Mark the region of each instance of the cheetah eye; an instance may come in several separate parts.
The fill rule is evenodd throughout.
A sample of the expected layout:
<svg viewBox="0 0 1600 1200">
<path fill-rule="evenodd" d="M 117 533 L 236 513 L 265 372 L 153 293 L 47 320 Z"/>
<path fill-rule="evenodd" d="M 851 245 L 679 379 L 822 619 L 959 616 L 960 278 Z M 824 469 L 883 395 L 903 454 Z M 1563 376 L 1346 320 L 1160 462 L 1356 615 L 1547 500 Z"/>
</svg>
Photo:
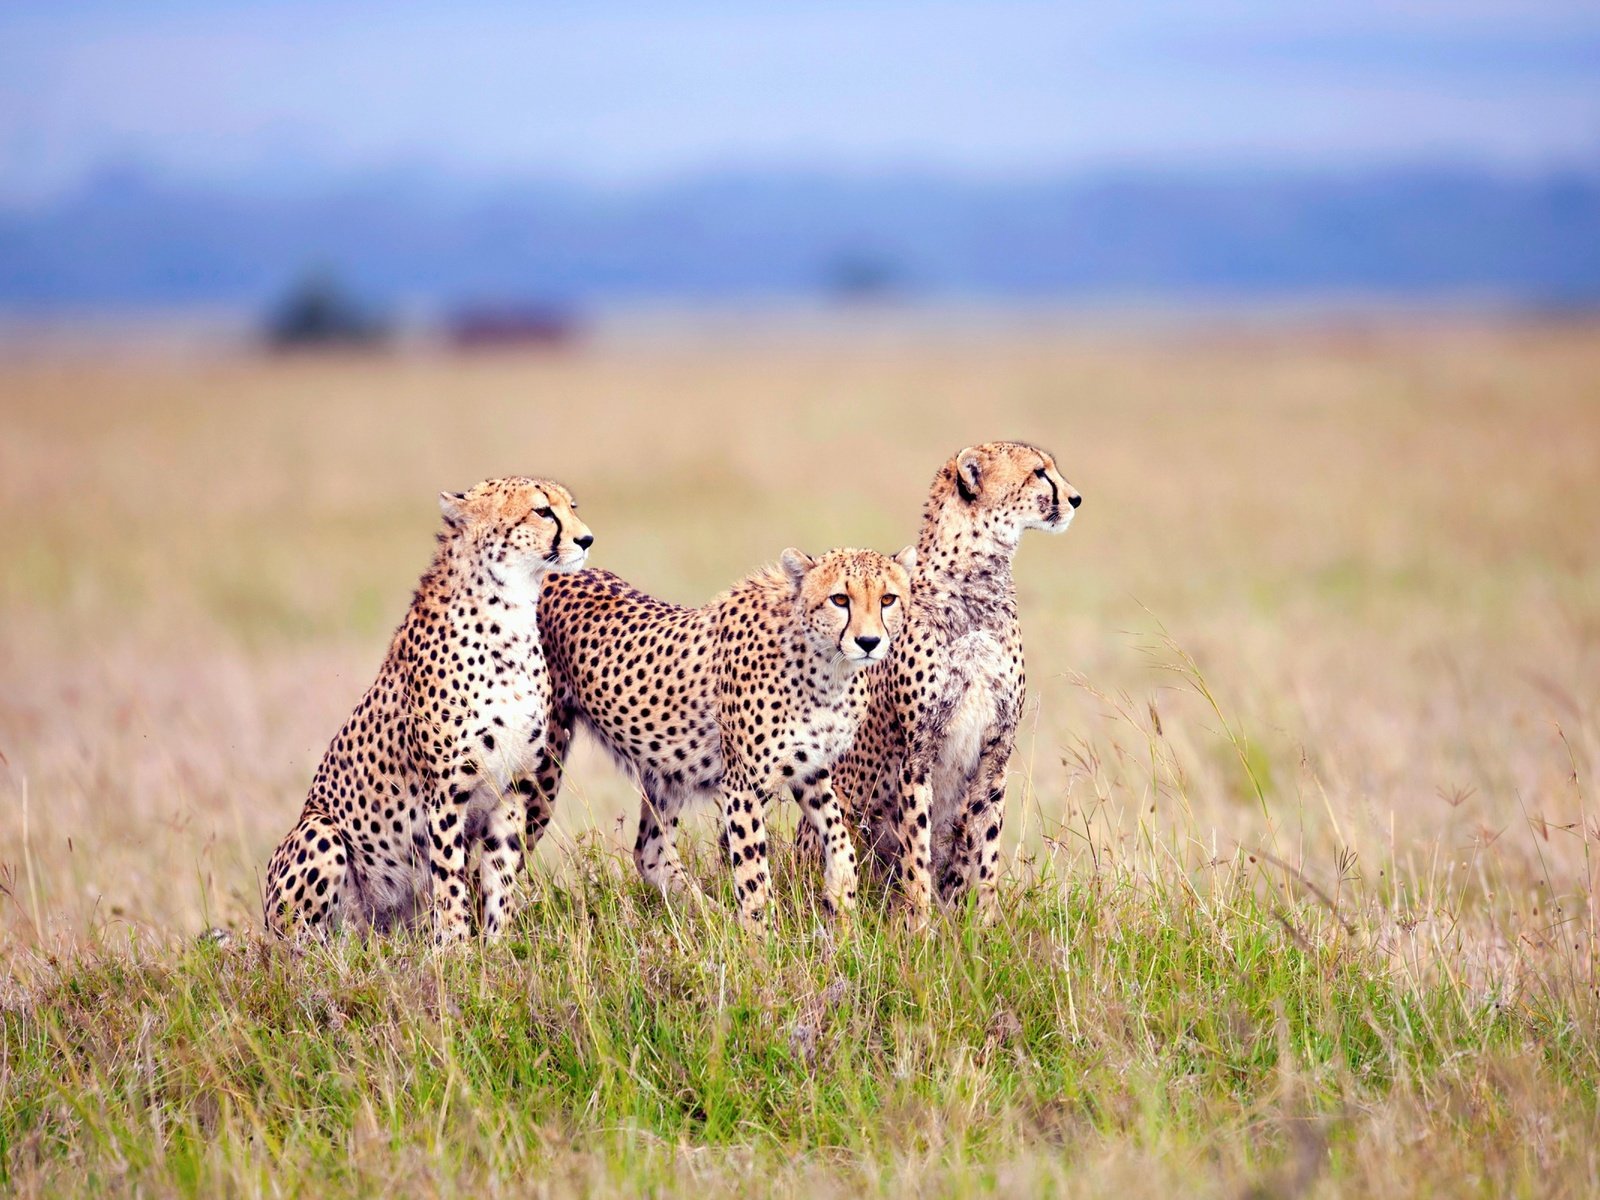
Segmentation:
<svg viewBox="0 0 1600 1200">
<path fill-rule="evenodd" d="M 830 601 L 836 606 L 842 608 L 848 607 L 849 603 L 849 598 L 847 594 L 837 593 L 830 596 Z"/>
<path fill-rule="evenodd" d="M 892 594 L 885 594 L 882 598 L 881 602 L 882 606 L 886 608 L 894 605 L 897 601 L 898 597 Z"/>
<path fill-rule="evenodd" d="M 548 507 L 545 507 L 535 510 L 537 516 L 546 519 L 552 519 L 554 514 L 552 509 Z"/>
<path fill-rule="evenodd" d="M 1038 478 L 1042 479 L 1046 478 L 1047 474 L 1046 468 L 1042 466 L 1035 469 L 1034 474 Z"/>
</svg>

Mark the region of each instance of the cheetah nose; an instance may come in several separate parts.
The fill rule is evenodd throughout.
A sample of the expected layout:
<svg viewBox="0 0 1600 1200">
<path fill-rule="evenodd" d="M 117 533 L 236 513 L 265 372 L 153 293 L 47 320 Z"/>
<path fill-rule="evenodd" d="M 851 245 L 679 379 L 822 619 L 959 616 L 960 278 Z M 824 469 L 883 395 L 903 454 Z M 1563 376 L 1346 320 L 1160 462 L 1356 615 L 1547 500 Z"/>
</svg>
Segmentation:
<svg viewBox="0 0 1600 1200">
<path fill-rule="evenodd" d="M 869 653 L 879 645 L 882 639 L 880 637 L 868 635 L 861 635 L 854 639 L 857 645 L 864 651 Z"/>
<path fill-rule="evenodd" d="M 1073 509 L 1077 509 L 1082 504 L 1082 495 L 1074 493 L 1069 499 L 1068 503 Z"/>
<path fill-rule="evenodd" d="M 573 540 L 577 545 L 584 550 L 588 550 L 595 540 L 593 534 L 586 534 Z"/>
</svg>

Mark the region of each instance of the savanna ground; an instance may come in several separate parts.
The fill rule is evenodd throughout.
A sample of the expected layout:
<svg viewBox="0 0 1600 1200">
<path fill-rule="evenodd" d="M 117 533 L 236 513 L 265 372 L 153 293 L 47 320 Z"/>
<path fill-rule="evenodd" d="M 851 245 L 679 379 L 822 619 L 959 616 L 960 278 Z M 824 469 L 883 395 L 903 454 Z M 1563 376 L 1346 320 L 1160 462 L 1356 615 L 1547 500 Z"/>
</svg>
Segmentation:
<svg viewBox="0 0 1600 1200">
<path fill-rule="evenodd" d="M 1584 1195 L 1600 1189 L 1600 1007 L 1596 969 L 1600 640 L 1600 337 L 1594 327 L 1400 325 L 1374 330 L 1010 336 L 615 344 L 557 357 L 28 361 L 0 371 L 0 1191 L 163 1194 L 969 1193 Z M 850 929 L 834 930 L 814 912 L 810 880 L 779 864 L 784 899 L 770 944 L 755 948 L 720 914 L 670 911 L 632 877 L 630 789 L 596 754 L 580 752 L 524 918 L 508 944 L 442 958 L 414 940 L 293 952 L 259 940 L 259 878 L 327 740 L 371 677 L 432 545 L 436 493 L 495 473 L 551 473 L 572 485 L 598 538 L 593 560 L 674 600 L 696 602 L 788 545 L 898 547 L 911 539 L 930 474 L 963 443 L 1014 435 L 1051 447 L 1087 502 L 1065 538 L 1028 535 L 1016 562 L 1032 695 L 1011 784 L 1005 919 L 990 932 L 949 917 L 921 940 L 903 934 L 875 891 Z M 697 873 L 722 890 L 709 820 L 691 830 Z"/>
</svg>

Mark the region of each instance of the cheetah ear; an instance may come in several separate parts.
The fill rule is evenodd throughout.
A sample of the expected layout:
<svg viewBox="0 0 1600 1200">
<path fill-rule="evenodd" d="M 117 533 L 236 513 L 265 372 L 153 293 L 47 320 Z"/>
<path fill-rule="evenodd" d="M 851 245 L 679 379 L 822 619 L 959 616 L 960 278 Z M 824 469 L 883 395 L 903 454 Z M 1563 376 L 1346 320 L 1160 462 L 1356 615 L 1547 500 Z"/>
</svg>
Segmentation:
<svg viewBox="0 0 1600 1200">
<path fill-rule="evenodd" d="M 453 529 L 459 528 L 466 522 L 466 493 L 443 491 L 439 495 L 440 510 L 447 525 Z"/>
<path fill-rule="evenodd" d="M 917 548 L 913 545 L 909 545 L 894 556 L 894 560 L 910 574 L 915 571 L 918 560 Z"/>
<path fill-rule="evenodd" d="M 795 548 L 791 547 L 784 550 L 780 557 L 780 564 L 792 582 L 798 587 L 806 574 L 815 564 L 815 560 L 810 556 Z"/>
<path fill-rule="evenodd" d="M 969 504 L 978 498 L 981 480 L 982 468 L 979 450 L 970 446 L 959 453 L 955 461 L 955 481 L 962 499 Z"/>
</svg>

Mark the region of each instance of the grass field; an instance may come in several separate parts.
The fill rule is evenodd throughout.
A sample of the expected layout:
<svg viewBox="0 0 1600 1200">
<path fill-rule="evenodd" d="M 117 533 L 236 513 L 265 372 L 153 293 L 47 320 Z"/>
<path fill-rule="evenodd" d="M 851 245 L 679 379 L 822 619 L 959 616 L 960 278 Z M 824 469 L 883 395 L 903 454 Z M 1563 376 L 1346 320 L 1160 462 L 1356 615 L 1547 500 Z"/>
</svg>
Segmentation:
<svg viewBox="0 0 1600 1200">
<path fill-rule="evenodd" d="M 565 356 L 267 361 L 239 358 L 13 362 L 0 374 L 0 1191 L 164 1194 L 922 1194 L 1587 1195 L 1600 1190 L 1600 857 L 1600 328 L 1399 324 L 1386 329 L 1008 335 L 613 343 Z M 444 959 L 407 940 L 293 952 L 259 940 L 259 880 L 269 851 L 294 820 L 320 751 L 371 677 L 431 549 L 436 493 L 497 473 L 550 473 L 572 486 L 598 539 L 592 560 L 672 599 L 694 603 L 787 547 L 910 542 L 932 471 L 966 442 L 1017 436 L 1049 446 L 1087 500 L 1068 536 L 1026 538 L 1016 562 L 1032 692 L 1009 795 L 1006 919 L 986 933 L 953 916 L 916 941 L 883 916 L 877 893 L 848 930 L 817 917 L 812 883 L 780 863 L 778 929 L 761 949 L 718 914 L 670 911 L 632 877 L 630 789 L 596 754 L 581 751 L 512 942 Z M 710 823 L 690 829 L 695 870 L 721 890 Z M 197 941 L 213 925 L 236 931 L 229 945 Z"/>
</svg>

